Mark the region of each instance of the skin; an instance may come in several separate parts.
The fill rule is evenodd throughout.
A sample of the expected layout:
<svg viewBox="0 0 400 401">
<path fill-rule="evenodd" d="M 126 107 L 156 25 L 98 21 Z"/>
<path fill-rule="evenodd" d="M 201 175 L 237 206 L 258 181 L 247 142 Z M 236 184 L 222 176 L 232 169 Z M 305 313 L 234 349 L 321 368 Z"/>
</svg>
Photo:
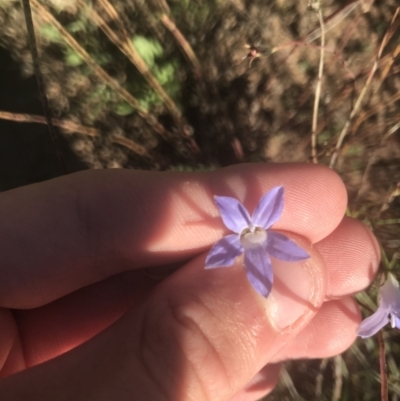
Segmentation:
<svg viewBox="0 0 400 401">
<path fill-rule="evenodd" d="M 209 173 L 164 173 L 122 170 L 86 171 L 0 194 L 0 397 L 2 401 L 91 400 L 239 401 L 256 400 L 272 390 L 278 378 L 280 362 L 287 359 L 328 357 L 344 351 L 355 340 L 360 314 L 352 295 L 368 286 L 374 278 L 379 262 L 379 248 L 371 232 L 360 222 L 344 217 L 347 200 L 345 186 L 334 172 L 320 165 L 302 164 L 253 164 L 233 166 Z M 275 286 L 267 300 L 256 293 L 247 280 L 240 256 L 233 267 L 204 270 L 204 259 L 211 245 L 229 232 L 224 226 L 213 201 L 213 194 L 236 197 L 252 212 L 262 194 L 282 183 L 285 189 L 285 206 L 281 219 L 272 228 L 286 234 L 310 253 L 310 260 L 292 263 L 273 260 Z"/>
</svg>

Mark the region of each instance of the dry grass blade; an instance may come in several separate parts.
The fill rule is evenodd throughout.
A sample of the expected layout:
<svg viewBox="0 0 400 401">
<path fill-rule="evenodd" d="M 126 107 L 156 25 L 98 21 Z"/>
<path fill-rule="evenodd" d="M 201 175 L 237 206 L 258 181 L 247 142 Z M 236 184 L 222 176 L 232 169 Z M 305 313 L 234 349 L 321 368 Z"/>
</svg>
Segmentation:
<svg viewBox="0 0 400 401">
<path fill-rule="evenodd" d="M 178 43 L 183 51 L 187 59 L 190 63 L 192 67 L 194 74 L 197 78 L 201 78 L 202 74 L 202 70 L 201 65 L 198 59 L 189 43 L 185 38 L 174 22 L 170 18 L 167 14 L 163 14 L 160 19 L 166 28 L 171 32 L 175 39 Z"/>
<path fill-rule="evenodd" d="M 160 123 L 157 122 L 156 118 L 149 113 L 139 104 L 138 100 L 134 97 L 125 89 L 102 68 L 98 65 L 86 51 L 79 44 L 47 10 L 36 0 L 31 0 L 32 6 L 41 18 L 56 28 L 65 41 L 85 62 L 102 81 L 110 87 L 133 108 L 136 109 L 141 116 L 148 124 L 154 128 L 157 133 L 161 135 L 164 139 L 169 140 L 171 136 Z"/>
<path fill-rule="evenodd" d="M 128 138 L 121 136 L 113 136 L 111 139 L 112 142 L 120 145 L 123 146 L 137 154 L 141 156 L 147 156 L 148 159 L 152 159 L 145 148 L 132 140 Z"/>
<path fill-rule="evenodd" d="M 365 95 L 370 86 L 372 80 L 378 67 L 378 63 L 383 51 L 393 34 L 398 24 L 397 22 L 397 18 L 400 11 L 400 7 L 398 7 L 395 12 L 390 23 L 390 25 L 382 40 L 381 44 L 377 53 L 377 55 L 372 68 L 351 112 L 349 117 L 346 122 L 340 134 L 336 145 L 335 150 L 332 155 L 329 167 L 333 168 L 335 164 L 341 147 L 344 139 L 345 138 L 352 123 L 361 105 Z"/>
<path fill-rule="evenodd" d="M 318 18 L 320 24 L 321 34 L 321 38 L 320 61 L 319 66 L 318 79 L 316 87 L 315 98 L 313 112 L 312 124 L 311 143 L 311 147 L 312 159 L 313 163 L 318 163 L 316 145 L 317 147 L 317 135 L 318 117 L 319 103 L 320 99 L 322 82 L 324 62 L 325 33 L 323 17 L 322 14 L 319 0 L 317 0 L 314 7 L 316 10 Z"/>
<path fill-rule="evenodd" d="M 324 358 L 326 359 L 322 359 L 320 364 L 318 373 L 316 377 L 315 395 L 317 399 L 320 399 L 322 395 L 322 388 L 325 370 L 326 370 L 329 360 L 329 358 Z"/>
<path fill-rule="evenodd" d="M 342 394 L 343 380 L 342 363 L 342 359 L 341 355 L 338 355 L 333 358 L 334 370 L 334 385 L 332 397 L 331 401 L 339 401 L 341 398 Z"/>
<path fill-rule="evenodd" d="M 67 121 L 53 118 L 52 121 L 53 125 L 61 128 L 70 133 L 76 133 L 92 137 L 101 136 L 98 130 L 92 127 L 88 127 L 77 124 L 71 121 Z M 4 111 L 0 111 L 0 119 L 18 122 L 31 123 L 47 124 L 47 120 L 43 116 L 26 114 L 14 113 Z M 137 154 L 137 155 L 150 157 L 146 149 L 146 148 L 132 140 L 124 137 L 115 136 L 111 138 L 112 142 L 123 146 Z"/>
<path fill-rule="evenodd" d="M 94 137 L 99 135 L 98 130 L 94 129 L 96 128 L 82 126 L 73 122 L 52 118 L 53 125 L 62 128 L 67 131 L 77 133 Z M 46 120 L 43 116 L 37 115 L 25 114 L 17 113 L 13 113 L 5 111 L 0 111 L 0 119 L 18 122 L 32 123 L 47 124 Z"/>
<path fill-rule="evenodd" d="M 100 28 L 113 43 L 124 53 L 140 72 L 152 88 L 160 97 L 171 114 L 177 121 L 179 125 L 181 124 L 182 116 L 180 111 L 174 102 L 165 91 L 151 72 L 145 62 L 137 51 L 132 42 L 131 42 L 118 14 L 114 7 L 110 4 L 108 0 L 98 0 L 98 2 L 103 8 L 110 18 L 117 23 L 122 36 L 121 38 L 116 34 L 113 31 L 105 21 L 99 16 L 95 10 L 91 9 L 89 12 L 90 17 Z M 84 5 L 84 3 L 80 0 L 79 2 Z"/>
<path fill-rule="evenodd" d="M 393 103 L 400 99 L 400 92 L 393 95 L 384 102 L 381 103 L 376 105 L 370 109 L 365 112 L 360 113 L 359 117 L 356 119 L 353 125 L 352 132 L 356 132 L 361 124 L 362 124 L 362 122 L 366 120 L 375 114 L 384 109 Z"/>
<path fill-rule="evenodd" d="M 284 367 L 282 367 L 280 377 L 282 381 L 285 385 L 289 391 L 291 396 L 295 399 L 299 401 L 304 401 L 304 398 L 300 396 L 300 395 L 297 390 L 289 373 Z"/>
<path fill-rule="evenodd" d="M 400 53 L 400 45 L 399 43 L 395 49 L 388 59 L 384 68 L 382 72 L 380 77 L 380 81 L 378 85 L 378 89 L 382 84 L 383 82 L 386 78 L 396 58 Z"/>
<path fill-rule="evenodd" d="M 166 0 L 156 0 L 156 1 L 161 9 L 162 9 L 162 12 L 165 13 L 169 14 L 171 10 L 170 9 L 169 5 L 167 4 Z"/>
<path fill-rule="evenodd" d="M 367 179 L 369 175 L 371 169 L 377 160 L 377 153 L 378 151 L 389 137 L 393 134 L 399 129 L 400 129 L 400 122 L 398 122 L 385 134 L 381 140 L 379 145 L 374 151 L 371 157 L 370 157 L 366 167 L 362 178 L 361 183 L 356 199 L 360 197 L 363 192 L 364 187 Z"/>
</svg>

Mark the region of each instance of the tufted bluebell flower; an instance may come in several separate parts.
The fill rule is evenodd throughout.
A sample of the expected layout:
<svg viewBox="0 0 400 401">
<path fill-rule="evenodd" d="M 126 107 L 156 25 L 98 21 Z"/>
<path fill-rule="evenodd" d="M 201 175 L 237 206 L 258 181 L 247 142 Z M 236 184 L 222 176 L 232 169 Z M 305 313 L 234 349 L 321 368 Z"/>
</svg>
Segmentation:
<svg viewBox="0 0 400 401">
<path fill-rule="evenodd" d="M 235 233 L 224 237 L 213 246 L 207 256 L 204 268 L 208 269 L 233 265 L 235 258 L 244 252 L 244 264 L 248 279 L 256 291 L 265 297 L 269 296 L 273 281 L 273 273 L 270 256 L 286 261 L 299 261 L 309 258 L 309 254 L 284 235 L 270 230 L 271 226 L 278 221 L 282 214 L 284 203 L 284 189 L 282 185 L 274 188 L 262 196 L 251 217 L 244 205 L 232 197 L 215 196 L 214 198 L 225 226 Z"/>
<path fill-rule="evenodd" d="M 389 273 L 386 282 L 380 287 L 380 295 L 379 306 L 376 312 L 361 322 L 357 331 L 357 335 L 363 338 L 371 337 L 384 327 L 387 323 L 391 323 L 392 328 L 396 328 L 400 329 L 400 293 L 399 284 L 393 275 Z"/>
</svg>

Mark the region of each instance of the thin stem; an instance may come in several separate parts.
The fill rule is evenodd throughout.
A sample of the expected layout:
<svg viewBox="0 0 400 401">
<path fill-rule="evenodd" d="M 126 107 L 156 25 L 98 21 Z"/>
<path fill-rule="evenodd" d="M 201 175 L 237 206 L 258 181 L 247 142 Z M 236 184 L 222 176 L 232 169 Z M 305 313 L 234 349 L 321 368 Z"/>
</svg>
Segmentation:
<svg viewBox="0 0 400 401">
<path fill-rule="evenodd" d="M 45 117 L 52 142 L 59 162 L 64 174 L 68 174 L 68 170 L 65 164 L 59 147 L 58 138 L 54 127 L 52 123 L 52 116 L 47 97 L 42 73 L 40 67 L 34 27 L 31 9 L 29 0 L 23 0 L 23 5 L 25 18 L 28 34 L 28 41 L 32 57 L 35 76 L 37 81 L 38 89 L 42 102 Z"/>
<path fill-rule="evenodd" d="M 379 353 L 380 375 L 381 379 L 381 401 L 388 401 L 388 389 L 387 370 L 387 366 L 385 354 L 385 347 L 382 330 L 380 330 L 377 335 L 378 339 Z"/>
<path fill-rule="evenodd" d="M 315 95 L 312 124 L 311 144 L 312 150 L 312 159 L 313 163 L 318 163 L 316 147 L 317 145 L 317 136 L 318 114 L 319 104 L 321 91 L 324 61 L 325 34 L 324 23 L 320 6 L 318 5 L 317 14 L 320 25 L 321 31 L 321 43 L 320 60 L 319 67 L 318 78 Z"/>
</svg>

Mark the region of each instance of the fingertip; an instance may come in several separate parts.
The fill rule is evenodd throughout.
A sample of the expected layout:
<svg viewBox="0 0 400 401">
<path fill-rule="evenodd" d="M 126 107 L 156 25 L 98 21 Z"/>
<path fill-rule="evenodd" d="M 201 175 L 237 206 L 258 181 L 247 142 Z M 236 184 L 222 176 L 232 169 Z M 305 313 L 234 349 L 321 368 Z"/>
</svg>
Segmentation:
<svg viewBox="0 0 400 401">
<path fill-rule="evenodd" d="M 325 302 L 306 328 L 296 336 L 288 346 L 279 353 L 273 361 L 276 362 L 288 359 L 315 358 L 325 358 L 337 355 L 343 352 L 349 348 L 357 338 L 356 331 L 361 320 L 361 314 L 357 302 L 349 296 L 343 299 Z"/>
<path fill-rule="evenodd" d="M 378 242 L 370 229 L 361 222 L 352 218 L 344 217 L 337 229 L 321 241 L 314 245 L 323 257 L 327 266 L 328 282 L 327 292 L 326 296 L 331 299 L 353 294 L 363 290 L 371 284 L 377 272 L 380 261 L 380 250 Z"/>
</svg>

